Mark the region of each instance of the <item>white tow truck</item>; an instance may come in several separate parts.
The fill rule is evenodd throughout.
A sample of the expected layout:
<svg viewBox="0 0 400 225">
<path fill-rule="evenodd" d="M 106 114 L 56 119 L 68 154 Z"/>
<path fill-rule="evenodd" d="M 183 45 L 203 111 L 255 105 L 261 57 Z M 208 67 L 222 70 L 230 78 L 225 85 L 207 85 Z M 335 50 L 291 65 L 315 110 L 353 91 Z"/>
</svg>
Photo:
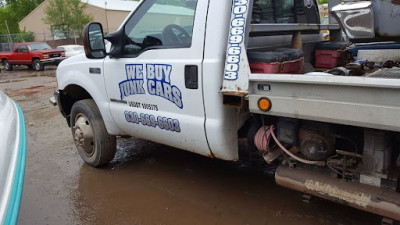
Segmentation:
<svg viewBox="0 0 400 225">
<path fill-rule="evenodd" d="M 385 0 L 348 2 L 344 4 L 331 0 L 329 7 L 339 24 L 321 25 L 317 2 L 313 0 L 178 0 L 174 1 L 144 0 L 128 17 L 118 31 L 103 36 L 101 23 L 86 24 L 83 34 L 85 53 L 62 61 L 57 70 L 57 88 L 53 102 L 58 105 L 69 125 L 78 151 L 85 162 L 95 167 L 103 166 L 113 159 L 116 149 L 116 136 L 134 136 L 214 158 L 232 161 L 239 160 L 239 139 L 247 138 L 248 154 L 261 156 L 266 162 L 276 166 L 275 177 L 279 185 L 371 212 L 393 220 L 400 220 L 400 72 L 395 61 L 393 68 L 373 69 L 362 76 L 339 76 L 313 67 L 315 47 L 322 43 L 320 30 L 330 30 L 331 41 L 343 38 L 340 27 L 353 39 L 361 37 L 368 42 L 382 38 L 396 40 L 400 37 L 399 18 L 400 7 L 396 1 Z M 391 11 L 391 20 L 384 20 L 383 9 Z M 350 71 L 341 67 L 340 71 Z M 105 46 L 104 39 L 110 42 Z"/>
</svg>

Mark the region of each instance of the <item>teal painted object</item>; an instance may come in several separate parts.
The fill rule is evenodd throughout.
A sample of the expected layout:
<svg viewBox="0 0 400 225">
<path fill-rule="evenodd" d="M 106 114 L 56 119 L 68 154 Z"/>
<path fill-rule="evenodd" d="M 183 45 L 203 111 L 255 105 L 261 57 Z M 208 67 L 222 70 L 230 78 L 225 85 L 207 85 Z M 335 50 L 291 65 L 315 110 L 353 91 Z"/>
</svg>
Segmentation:
<svg viewBox="0 0 400 225">
<path fill-rule="evenodd" d="M 17 224 L 20 207 L 22 195 L 24 179 L 26 158 L 26 148 L 27 144 L 26 141 L 26 137 L 25 120 L 22 111 L 18 105 L 18 104 L 14 103 L 18 111 L 19 116 L 20 132 L 20 137 L 18 157 L 17 165 L 14 177 L 14 181 L 11 194 L 10 201 L 4 223 L 4 225 L 13 225 Z"/>
</svg>

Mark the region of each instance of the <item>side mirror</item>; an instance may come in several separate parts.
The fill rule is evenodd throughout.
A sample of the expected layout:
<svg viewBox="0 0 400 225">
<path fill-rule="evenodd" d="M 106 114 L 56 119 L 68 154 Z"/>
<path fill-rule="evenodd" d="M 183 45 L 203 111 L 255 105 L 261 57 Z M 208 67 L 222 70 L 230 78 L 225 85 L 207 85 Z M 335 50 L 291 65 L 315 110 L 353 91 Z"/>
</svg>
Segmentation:
<svg viewBox="0 0 400 225">
<path fill-rule="evenodd" d="M 123 50 L 124 44 L 126 41 L 125 30 L 125 26 L 122 27 L 122 28 L 114 32 L 107 34 L 104 38 L 110 42 L 112 43 L 111 48 L 109 54 L 110 58 L 118 58 L 123 54 Z"/>
<path fill-rule="evenodd" d="M 95 22 L 87 24 L 84 28 L 83 33 L 83 44 L 85 52 L 87 58 L 92 59 L 100 59 L 105 57 L 106 55 L 106 51 L 104 41 L 102 25 L 99 23 Z"/>
</svg>

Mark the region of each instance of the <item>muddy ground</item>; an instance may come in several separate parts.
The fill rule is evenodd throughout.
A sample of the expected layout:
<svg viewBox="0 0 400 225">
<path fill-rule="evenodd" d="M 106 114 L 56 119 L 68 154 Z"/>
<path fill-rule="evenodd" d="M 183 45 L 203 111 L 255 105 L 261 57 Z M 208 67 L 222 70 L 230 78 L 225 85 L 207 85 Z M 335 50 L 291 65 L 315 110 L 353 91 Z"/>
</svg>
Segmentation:
<svg viewBox="0 0 400 225">
<path fill-rule="evenodd" d="M 232 224 L 260 224 L 264 225 L 287 224 L 305 225 L 322 224 L 363 224 L 380 224 L 380 217 L 345 206 L 315 198 L 309 203 L 301 202 L 302 194 L 276 185 L 273 178 L 258 168 L 243 169 L 242 165 L 207 158 L 161 145 L 137 139 L 119 139 L 117 155 L 110 165 L 100 169 L 92 168 L 83 163 L 75 149 L 69 127 L 57 108 L 50 105 L 48 101 L 55 88 L 55 68 L 48 67 L 42 72 L 34 72 L 24 68 L 18 68 L 10 72 L 2 71 L 0 75 L 0 88 L 22 107 L 26 120 L 28 147 L 24 189 L 19 219 L 18 223 L 22 225 L 49 224 L 141 224 L 145 225 Z"/>
</svg>

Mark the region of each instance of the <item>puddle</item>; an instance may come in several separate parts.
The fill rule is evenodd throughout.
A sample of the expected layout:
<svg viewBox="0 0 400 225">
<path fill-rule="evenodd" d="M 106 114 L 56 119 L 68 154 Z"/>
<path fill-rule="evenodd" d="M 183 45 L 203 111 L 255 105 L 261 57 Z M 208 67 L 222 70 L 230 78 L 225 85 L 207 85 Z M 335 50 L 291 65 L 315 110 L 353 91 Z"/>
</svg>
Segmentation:
<svg viewBox="0 0 400 225">
<path fill-rule="evenodd" d="M 238 164 L 207 158 L 166 146 L 153 143 L 138 139 L 119 139 L 117 155 L 109 166 L 99 169 L 92 168 L 84 164 L 80 170 L 79 179 L 76 192 L 77 200 L 75 204 L 81 222 L 85 224 L 168 224 L 174 225 L 185 224 L 309 224 L 364 224 L 379 220 L 376 216 L 358 210 L 319 199 L 307 205 L 301 201 L 302 194 L 277 186 L 274 180 L 261 172 L 251 172 L 241 170 Z"/>
</svg>

